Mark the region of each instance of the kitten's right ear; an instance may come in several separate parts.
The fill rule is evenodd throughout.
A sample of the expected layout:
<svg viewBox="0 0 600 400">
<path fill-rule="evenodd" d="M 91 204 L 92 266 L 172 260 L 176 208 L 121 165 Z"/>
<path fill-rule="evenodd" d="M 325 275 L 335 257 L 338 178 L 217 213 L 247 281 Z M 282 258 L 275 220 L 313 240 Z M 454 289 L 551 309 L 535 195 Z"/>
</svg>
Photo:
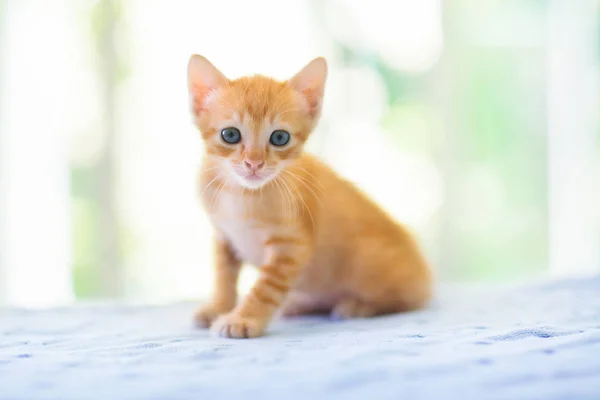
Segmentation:
<svg viewBox="0 0 600 400">
<path fill-rule="evenodd" d="M 213 64 L 204 57 L 200 55 L 195 54 L 190 57 L 188 64 L 188 89 L 191 102 L 192 111 L 196 117 L 206 108 L 206 103 L 210 94 L 222 86 L 227 84 L 228 80 Z"/>
</svg>

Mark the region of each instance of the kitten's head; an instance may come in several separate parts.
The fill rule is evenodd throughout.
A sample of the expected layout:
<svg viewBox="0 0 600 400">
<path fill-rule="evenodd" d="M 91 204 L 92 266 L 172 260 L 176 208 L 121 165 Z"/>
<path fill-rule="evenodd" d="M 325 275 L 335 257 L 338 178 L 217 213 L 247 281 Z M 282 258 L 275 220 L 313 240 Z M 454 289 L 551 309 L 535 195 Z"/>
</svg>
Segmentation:
<svg viewBox="0 0 600 400">
<path fill-rule="evenodd" d="M 188 65 L 188 84 L 194 120 L 204 139 L 207 155 L 215 160 L 221 176 L 231 177 L 245 188 L 258 189 L 275 177 L 301 154 L 303 146 L 319 119 L 327 71 L 326 61 L 322 58 L 314 59 L 290 80 L 282 82 L 263 76 L 253 76 L 229 80 L 204 57 L 193 54 Z"/>
</svg>

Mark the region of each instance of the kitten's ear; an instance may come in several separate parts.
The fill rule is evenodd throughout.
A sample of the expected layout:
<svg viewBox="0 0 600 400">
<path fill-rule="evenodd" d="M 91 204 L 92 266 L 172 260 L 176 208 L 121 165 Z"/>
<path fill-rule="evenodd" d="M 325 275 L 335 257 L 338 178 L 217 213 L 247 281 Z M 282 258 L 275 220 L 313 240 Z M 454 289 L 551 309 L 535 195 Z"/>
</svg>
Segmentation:
<svg viewBox="0 0 600 400">
<path fill-rule="evenodd" d="M 324 89 L 327 76 L 327 64 L 325 58 L 320 57 L 314 59 L 310 62 L 299 72 L 292 78 L 288 82 L 288 84 L 303 95 L 307 102 L 309 109 L 308 111 L 310 116 L 314 118 L 318 115 L 320 111 L 324 93 Z"/>
<path fill-rule="evenodd" d="M 190 57 L 188 64 L 188 87 L 191 103 L 192 111 L 196 117 L 206 108 L 206 101 L 209 94 L 222 86 L 227 84 L 228 80 L 213 64 L 204 57 L 200 55 L 195 54 Z"/>
</svg>

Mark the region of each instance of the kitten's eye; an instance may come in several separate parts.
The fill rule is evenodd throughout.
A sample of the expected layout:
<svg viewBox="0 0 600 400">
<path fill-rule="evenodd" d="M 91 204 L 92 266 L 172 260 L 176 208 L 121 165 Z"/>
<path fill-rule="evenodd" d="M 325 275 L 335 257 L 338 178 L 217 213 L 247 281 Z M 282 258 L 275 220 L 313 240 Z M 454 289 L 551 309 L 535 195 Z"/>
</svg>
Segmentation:
<svg viewBox="0 0 600 400">
<path fill-rule="evenodd" d="M 224 141 L 229 144 L 235 144 L 240 142 L 241 140 L 241 136 L 240 132 L 237 128 L 231 127 L 230 127 L 223 129 L 221 132 L 221 136 L 223 140 Z"/>
<path fill-rule="evenodd" d="M 281 130 L 276 130 L 271 134 L 270 139 L 270 143 L 275 146 L 282 146 L 286 145 L 289 141 L 290 139 L 290 135 L 287 131 Z"/>
</svg>

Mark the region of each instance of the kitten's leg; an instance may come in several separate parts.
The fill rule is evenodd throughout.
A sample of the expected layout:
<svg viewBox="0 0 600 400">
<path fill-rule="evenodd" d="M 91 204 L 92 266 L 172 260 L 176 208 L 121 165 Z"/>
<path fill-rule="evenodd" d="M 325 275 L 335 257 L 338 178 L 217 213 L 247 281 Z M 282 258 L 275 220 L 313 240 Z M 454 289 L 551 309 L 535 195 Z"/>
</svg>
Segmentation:
<svg viewBox="0 0 600 400">
<path fill-rule="evenodd" d="M 310 249 L 297 238 L 292 237 L 286 238 L 276 237 L 265 241 L 266 262 L 260 269 L 260 275 L 252 289 L 240 304 L 230 313 L 222 316 L 215 321 L 212 327 L 213 331 L 221 336 L 233 338 L 250 338 L 261 336 L 275 313 L 282 303 L 309 257 Z"/>
<path fill-rule="evenodd" d="M 413 311 L 425 307 L 431 296 L 432 279 L 430 271 L 423 262 L 415 262 L 410 259 L 398 268 L 398 260 L 402 257 L 390 257 L 390 260 L 382 260 L 378 263 L 372 263 L 369 269 L 364 269 L 355 270 L 354 278 L 346 289 L 348 296 L 340 299 L 332 311 L 332 317 L 340 319 L 357 318 L 364 318 L 393 313 Z"/>
<path fill-rule="evenodd" d="M 229 243 L 224 239 L 219 238 L 215 240 L 215 260 L 214 283 L 212 298 L 210 302 L 200 307 L 196 312 L 194 318 L 197 326 L 205 328 L 209 327 L 218 316 L 230 312 L 235 306 L 237 302 L 237 284 L 241 263 L 234 253 Z"/>
<path fill-rule="evenodd" d="M 374 316 L 378 314 L 378 309 L 375 307 L 366 303 L 355 297 L 345 297 L 336 304 L 331 313 L 332 318 L 337 319 L 366 318 Z"/>
</svg>

